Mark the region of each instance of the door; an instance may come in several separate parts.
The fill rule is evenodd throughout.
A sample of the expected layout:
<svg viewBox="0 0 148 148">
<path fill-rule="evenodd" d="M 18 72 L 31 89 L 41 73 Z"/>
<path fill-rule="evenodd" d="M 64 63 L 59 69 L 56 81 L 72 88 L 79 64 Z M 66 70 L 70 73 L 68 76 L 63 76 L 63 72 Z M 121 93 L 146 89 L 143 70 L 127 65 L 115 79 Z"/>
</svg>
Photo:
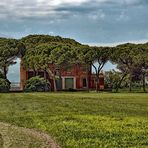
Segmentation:
<svg viewBox="0 0 148 148">
<path fill-rule="evenodd" d="M 74 89 L 74 78 L 65 78 L 65 89 Z"/>
<path fill-rule="evenodd" d="M 57 90 L 62 90 L 62 80 L 61 79 L 57 79 L 56 82 Z"/>
<path fill-rule="evenodd" d="M 87 82 L 86 78 L 83 78 L 82 80 L 83 88 L 86 88 L 87 86 Z"/>
</svg>

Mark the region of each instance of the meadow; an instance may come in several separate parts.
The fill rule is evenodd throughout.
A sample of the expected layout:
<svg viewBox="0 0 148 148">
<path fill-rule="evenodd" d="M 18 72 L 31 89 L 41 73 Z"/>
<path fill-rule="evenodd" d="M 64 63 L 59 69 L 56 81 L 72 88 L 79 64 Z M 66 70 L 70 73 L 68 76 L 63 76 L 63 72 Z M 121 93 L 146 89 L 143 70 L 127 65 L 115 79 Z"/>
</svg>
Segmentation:
<svg viewBox="0 0 148 148">
<path fill-rule="evenodd" d="M 44 132 L 48 134 L 55 139 L 58 144 L 63 148 L 89 148 L 110 147 L 108 148 L 116 147 L 120 148 L 121 147 L 148 147 L 148 94 L 140 93 L 88 93 L 82 92 L 84 93 L 18 93 L 0 94 L 0 122 L 8 123 L 20 127 L 25 127 L 38 130 Z"/>
</svg>

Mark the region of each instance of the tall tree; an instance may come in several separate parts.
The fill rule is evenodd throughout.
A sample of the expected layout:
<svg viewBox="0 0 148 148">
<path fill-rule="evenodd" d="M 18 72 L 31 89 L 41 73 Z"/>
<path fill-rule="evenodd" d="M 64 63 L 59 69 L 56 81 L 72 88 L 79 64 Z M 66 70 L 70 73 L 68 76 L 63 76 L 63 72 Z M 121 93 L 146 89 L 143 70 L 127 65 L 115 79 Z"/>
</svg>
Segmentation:
<svg viewBox="0 0 148 148">
<path fill-rule="evenodd" d="M 138 65 L 136 66 L 140 68 L 142 77 L 143 91 L 146 92 L 146 81 L 145 83 L 146 76 L 148 73 L 148 43 L 144 44 L 141 44 L 137 45 L 137 49 L 135 53 L 134 54 L 133 59 L 134 57 L 134 62 Z"/>
<path fill-rule="evenodd" d="M 110 88 L 115 89 L 116 92 L 118 92 L 118 89 L 121 88 L 121 85 L 125 77 L 125 75 L 123 78 L 123 73 L 118 71 L 112 70 L 110 71 L 105 73 L 105 81 L 106 85 Z"/>
<path fill-rule="evenodd" d="M 26 53 L 23 59 L 23 62 L 26 67 L 32 69 L 34 69 L 35 73 L 39 71 L 40 70 L 44 70 L 42 71 L 47 72 L 50 78 L 53 79 L 54 83 L 54 88 L 55 92 L 57 90 L 56 87 L 55 77 L 54 70 L 50 68 L 50 66 L 48 65 L 52 64 L 52 62 L 50 58 L 51 51 L 55 48 L 57 47 L 54 45 L 42 44 L 38 46 L 36 46 L 36 47 L 26 51 Z"/>
<path fill-rule="evenodd" d="M 120 72 L 116 72 L 117 74 L 120 73 L 119 81 L 116 83 L 116 92 L 118 92 L 119 88 L 120 88 L 122 83 L 125 79 L 128 74 L 128 70 L 127 67 L 121 64 L 119 64 L 118 63 L 117 68 Z"/>
<path fill-rule="evenodd" d="M 74 59 L 77 64 L 81 64 L 80 65 L 85 67 L 86 75 L 87 73 L 86 84 L 87 89 L 89 92 L 89 81 L 90 77 L 89 77 L 91 73 L 92 65 L 92 64 L 94 60 L 91 56 L 91 47 L 88 46 L 88 45 L 84 45 L 82 46 L 76 47 L 75 50 L 72 51 L 74 52 L 76 56 L 74 57 L 77 59 Z"/>
<path fill-rule="evenodd" d="M 100 73 L 103 68 L 108 61 L 110 56 L 110 53 L 111 51 L 109 47 L 91 47 L 91 49 L 89 53 L 90 57 L 92 61 L 92 62 L 91 64 L 95 71 L 96 77 L 96 92 L 98 92 L 99 88 L 98 90 L 99 79 Z"/>
<path fill-rule="evenodd" d="M 0 39 L 0 68 L 3 74 L 5 79 L 7 79 L 7 75 L 8 69 L 9 66 L 15 64 L 14 60 L 17 55 L 19 51 L 17 47 L 17 41 L 14 39 Z"/>
<path fill-rule="evenodd" d="M 118 67 L 122 67 L 123 70 L 124 68 L 125 73 L 126 71 L 128 75 L 129 73 L 129 89 L 130 93 L 132 89 L 132 85 L 133 71 L 134 66 L 135 68 L 135 63 L 133 58 L 134 54 L 135 53 L 137 49 L 135 44 L 127 43 L 128 44 L 123 44 L 118 46 L 114 48 L 112 48 L 112 52 L 111 57 L 112 62 L 118 64 Z M 126 73 L 125 74 L 126 76 Z"/>
<path fill-rule="evenodd" d="M 52 62 L 54 65 L 56 73 L 56 75 L 58 78 L 60 84 L 59 88 L 60 87 L 61 90 L 62 88 L 62 84 L 61 71 L 73 66 L 74 65 L 78 64 L 77 63 L 76 60 L 77 62 L 76 57 L 76 53 L 72 51 L 76 50 L 73 48 L 75 47 L 69 44 L 58 44 L 55 49 L 51 51 L 51 53 L 50 58 Z"/>
</svg>

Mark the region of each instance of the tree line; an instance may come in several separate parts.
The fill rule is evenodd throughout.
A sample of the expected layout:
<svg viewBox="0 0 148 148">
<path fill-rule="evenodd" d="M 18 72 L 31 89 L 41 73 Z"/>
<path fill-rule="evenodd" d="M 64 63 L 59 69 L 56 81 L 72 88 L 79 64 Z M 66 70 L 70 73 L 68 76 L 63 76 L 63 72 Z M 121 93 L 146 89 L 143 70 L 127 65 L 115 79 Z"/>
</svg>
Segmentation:
<svg viewBox="0 0 148 148">
<path fill-rule="evenodd" d="M 60 77 L 60 68 L 66 68 L 71 65 L 76 64 L 81 64 L 85 65 L 86 72 L 89 77 L 90 69 L 90 65 L 94 69 L 96 77 L 96 91 L 98 91 L 99 75 L 103 68 L 105 64 L 109 61 L 117 65 L 118 71 L 108 73 L 108 81 L 105 81 L 113 85 L 117 92 L 122 83 L 128 78 L 128 83 L 129 91 L 133 90 L 132 89 L 132 85 L 133 81 L 137 80 L 141 80 L 143 87 L 143 91 L 146 92 L 146 84 L 145 80 L 147 76 L 148 72 L 148 43 L 142 44 L 132 44 L 130 43 L 119 45 L 115 47 L 102 47 L 83 45 L 78 42 L 74 40 L 57 36 L 41 35 L 30 35 L 19 40 L 13 39 L 0 38 L 0 72 L 4 79 L 8 79 L 7 78 L 8 67 L 13 64 L 15 64 L 14 59 L 17 57 L 21 57 L 23 62 L 24 67 L 32 69 L 34 72 L 34 76 L 38 75 L 38 71 L 41 70 L 48 74 L 50 78 L 54 79 L 54 89 L 56 92 L 56 71 L 59 70 L 59 79 Z M 54 65 L 53 69 L 49 68 L 49 64 Z M 88 77 L 87 79 L 87 89 L 88 87 Z"/>
</svg>

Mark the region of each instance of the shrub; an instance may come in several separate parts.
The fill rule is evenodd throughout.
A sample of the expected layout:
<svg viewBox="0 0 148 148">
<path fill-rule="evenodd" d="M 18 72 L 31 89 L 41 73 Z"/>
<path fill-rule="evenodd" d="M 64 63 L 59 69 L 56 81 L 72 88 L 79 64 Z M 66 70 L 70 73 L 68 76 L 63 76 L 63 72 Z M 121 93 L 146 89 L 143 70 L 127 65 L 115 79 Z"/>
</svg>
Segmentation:
<svg viewBox="0 0 148 148">
<path fill-rule="evenodd" d="M 10 82 L 8 80 L 1 78 L 0 79 L 0 92 L 9 92 L 10 86 Z"/>
<path fill-rule="evenodd" d="M 0 78 L 3 78 L 4 80 L 4 76 L 0 70 Z"/>
<path fill-rule="evenodd" d="M 50 83 L 43 78 L 38 77 L 40 76 L 37 76 L 33 77 L 28 80 L 27 79 L 25 90 L 27 92 L 45 92 L 50 90 Z"/>
</svg>

